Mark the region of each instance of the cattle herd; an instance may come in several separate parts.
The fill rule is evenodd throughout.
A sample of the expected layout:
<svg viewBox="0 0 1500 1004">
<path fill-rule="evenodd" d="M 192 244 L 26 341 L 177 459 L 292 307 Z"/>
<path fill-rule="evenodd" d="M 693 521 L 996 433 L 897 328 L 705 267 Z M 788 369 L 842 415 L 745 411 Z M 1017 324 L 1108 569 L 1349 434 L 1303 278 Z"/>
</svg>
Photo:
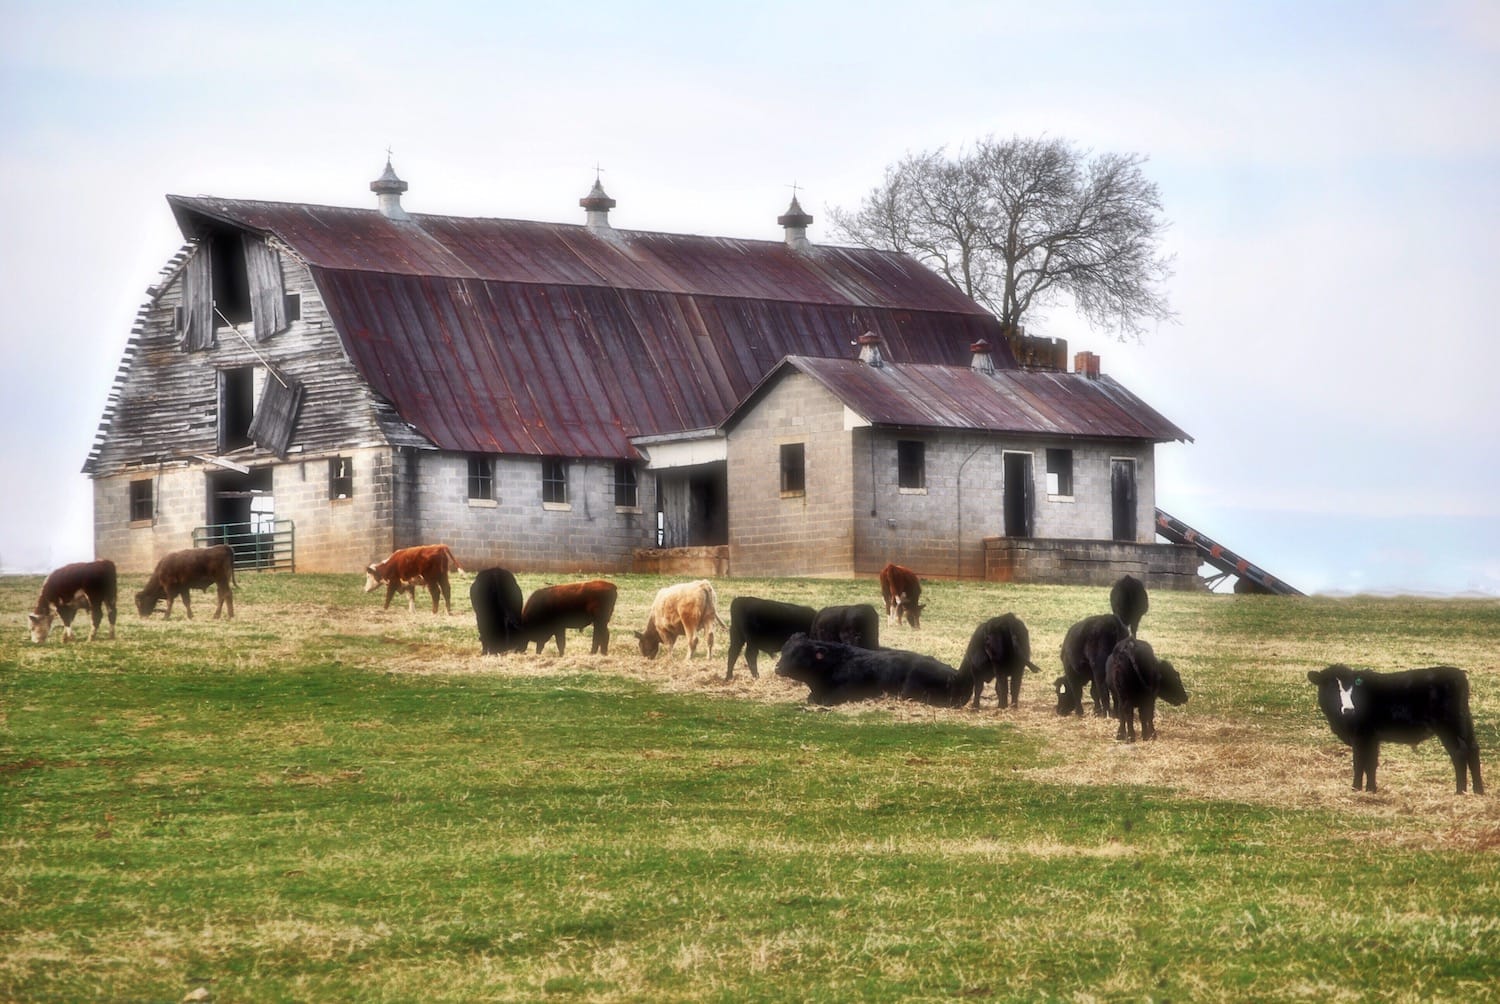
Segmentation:
<svg viewBox="0 0 1500 1004">
<path fill-rule="evenodd" d="M 957 668 L 931 656 L 879 644 L 880 615 L 872 603 L 816 608 L 751 596 L 735 596 L 725 624 L 712 582 L 699 580 L 658 590 L 643 630 L 635 632 L 641 654 L 652 659 L 685 638 L 686 659 L 695 656 L 701 634 L 712 659 L 716 628 L 728 628 L 726 679 L 731 679 L 741 654 L 753 677 L 758 677 L 758 655 L 776 655 L 775 674 L 809 687 L 808 702 L 823 706 L 889 696 L 944 707 L 978 706 L 986 683 L 993 683 L 1000 708 L 1018 707 L 1024 673 L 1037 672 L 1025 623 L 1010 612 L 977 625 Z M 1374 792 L 1379 745 L 1384 740 L 1415 744 L 1436 735 L 1454 764 L 1456 792 L 1484 792 L 1466 672 L 1446 666 L 1386 674 L 1335 665 L 1307 675 L 1333 734 L 1353 750 L 1353 788 Z M 1095 715 L 1117 719 L 1117 740 L 1142 741 L 1156 739 L 1155 709 L 1158 698 L 1179 706 L 1189 700 L 1181 676 L 1138 635 L 1150 601 L 1143 583 L 1126 574 L 1110 590 L 1110 612 L 1084 618 L 1068 628 L 1060 652 L 1063 673 L 1054 682 L 1057 715 L 1083 715 L 1085 686 Z M 564 655 L 567 629 L 592 629 L 592 653 L 607 655 L 618 587 L 601 579 L 538 588 L 525 600 L 512 572 L 496 567 L 476 572 L 469 592 L 484 655 L 541 650 L 550 639 Z M 113 561 L 101 560 L 62 566 L 47 576 L 29 620 L 31 641 L 45 643 L 55 617 L 62 622 L 64 641 L 70 640 L 76 612 L 89 610 L 95 639 L 107 613 L 110 639 L 116 632 L 117 573 Z M 234 556 L 230 547 L 219 545 L 175 552 L 162 558 L 135 599 L 139 615 L 149 617 L 165 599 L 168 620 L 177 599 L 191 619 L 190 590 L 217 587 L 215 618 L 234 615 Z M 386 585 L 385 607 L 397 593 L 405 593 L 412 611 L 418 586 L 427 587 L 436 614 L 440 597 L 451 615 L 449 571 L 462 571 L 446 544 L 403 548 L 366 569 L 366 593 Z M 920 627 L 921 579 L 910 569 L 889 563 L 878 576 L 888 627 Z"/>
</svg>

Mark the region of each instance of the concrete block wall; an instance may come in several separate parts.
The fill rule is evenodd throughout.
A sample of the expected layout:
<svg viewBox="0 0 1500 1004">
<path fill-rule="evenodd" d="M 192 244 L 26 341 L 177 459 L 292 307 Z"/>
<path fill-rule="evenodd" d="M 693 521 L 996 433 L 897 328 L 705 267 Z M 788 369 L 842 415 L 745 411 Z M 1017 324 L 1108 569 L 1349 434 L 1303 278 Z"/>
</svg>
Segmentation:
<svg viewBox="0 0 1500 1004">
<path fill-rule="evenodd" d="M 1199 563 L 1193 548 L 1171 544 L 1147 544 L 1092 540 L 990 538 L 985 541 L 985 578 L 992 581 L 1079 585 L 1108 587 L 1121 575 L 1129 573 L 1142 580 L 1149 589 L 1195 590 L 1205 588 L 1197 572 Z"/>
<path fill-rule="evenodd" d="M 121 573 L 148 575 L 160 558 L 170 552 L 192 547 L 192 529 L 204 524 L 207 510 L 205 474 L 201 468 L 175 465 L 95 479 L 93 483 L 94 515 L 94 551 L 96 559 L 112 559 Z M 130 521 L 130 483 L 138 480 L 151 480 L 153 487 L 155 519 Z"/>
</svg>

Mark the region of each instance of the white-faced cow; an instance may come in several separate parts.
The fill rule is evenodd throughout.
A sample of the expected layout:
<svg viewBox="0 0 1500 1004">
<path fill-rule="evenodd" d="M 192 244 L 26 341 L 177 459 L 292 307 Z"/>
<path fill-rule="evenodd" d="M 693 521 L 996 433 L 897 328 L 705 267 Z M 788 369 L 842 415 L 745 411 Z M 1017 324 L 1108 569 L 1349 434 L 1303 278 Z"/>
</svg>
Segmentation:
<svg viewBox="0 0 1500 1004">
<path fill-rule="evenodd" d="M 926 655 L 893 649 L 868 650 L 836 642 L 816 641 L 797 633 L 784 646 L 776 667 L 777 675 L 804 683 L 809 687 L 808 702 L 825 706 L 860 700 L 892 697 L 946 707 L 960 707 L 970 699 L 974 684 L 973 677 Z"/>
<path fill-rule="evenodd" d="M 222 544 L 203 548 L 192 548 L 171 553 L 160 559 L 143 589 L 136 594 L 136 606 L 141 617 L 149 617 L 163 598 L 167 603 L 165 618 L 169 620 L 174 602 L 180 597 L 186 617 L 191 619 L 190 590 L 215 586 L 217 602 L 214 617 L 218 620 L 227 607 L 227 620 L 234 617 L 233 589 L 237 584 L 234 568 L 234 554 L 231 546 Z"/>
<path fill-rule="evenodd" d="M 778 654 L 793 634 L 810 632 L 817 611 L 813 608 L 750 596 L 737 596 L 731 602 L 726 680 L 732 679 L 735 663 L 742 649 L 752 677 L 758 677 L 757 658 L 759 653 Z"/>
<path fill-rule="evenodd" d="M 537 654 L 541 653 L 547 640 L 555 638 L 559 656 L 564 655 L 566 629 L 592 627 L 591 654 L 607 654 L 610 635 L 609 624 L 617 599 L 617 587 L 606 579 L 541 587 L 533 592 L 527 600 L 522 613 L 523 649 L 526 642 L 535 641 Z"/>
<path fill-rule="evenodd" d="M 881 589 L 888 621 L 892 625 L 899 624 L 903 619 L 914 629 L 919 627 L 920 614 L 924 606 L 920 601 L 921 589 L 920 579 L 911 569 L 889 562 L 879 573 Z"/>
<path fill-rule="evenodd" d="M 1111 608 L 1115 615 L 1127 629 L 1131 637 L 1137 637 L 1140 622 L 1149 609 L 1149 597 L 1144 584 L 1132 576 L 1127 574 L 1115 582 L 1111 590 L 1110 600 Z"/>
<path fill-rule="evenodd" d="M 364 591 L 368 593 L 383 584 L 388 588 L 383 609 L 388 609 L 392 598 L 398 591 L 408 594 L 409 611 L 415 611 L 415 591 L 417 586 L 425 585 L 431 594 L 433 614 L 438 612 L 439 595 L 451 616 L 449 570 L 463 571 L 448 546 L 440 544 L 413 546 L 396 550 L 384 561 L 367 566 Z"/>
<path fill-rule="evenodd" d="M 985 682 L 994 680 L 999 707 L 1003 709 L 1009 706 L 1019 707 L 1019 694 L 1025 670 L 1037 671 L 1038 667 L 1032 662 L 1028 631 L 1023 621 L 1012 612 L 988 620 L 975 628 L 959 670 L 970 674 L 974 681 L 972 706 L 978 708 Z"/>
<path fill-rule="evenodd" d="M 522 629 L 523 596 L 513 573 L 501 567 L 490 567 L 477 572 L 470 588 L 471 606 L 474 612 L 483 655 L 525 651 L 526 641 Z"/>
<path fill-rule="evenodd" d="M 28 615 L 31 641 L 41 644 L 47 640 L 55 611 L 64 626 L 63 637 L 65 642 L 73 640 L 72 624 L 76 610 L 82 607 L 90 610 L 92 622 L 91 641 L 97 637 L 103 616 L 107 612 L 109 623 L 109 639 L 115 636 L 117 592 L 117 568 L 111 560 L 67 564 L 53 571 L 45 579 L 33 611 Z"/>
<path fill-rule="evenodd" d="M 1463 795 L 1471 778 L 1475 794 L 1483 793 L 1479 752 L 1469 705 L 1468 675 L 1459 668 L 1444 666 L 1390 673 L 1354 670 L 1344 665 L 1333 665 L 1323 670 L 1308 672 L 1308 680 L 1317 688 L 1319 705 L 1334 734 L 1353 749 L 1353 790 L 1377 791 L 1376 774 L 1380 743 L 1385 740 L 1415 745 L 1435 734 L 1442 743 L 1454 767 L 1456 792 Z"/>
<path fill-rule="evenodd" d="M 715 626 L 724 624 L 717 612 L 717 595 L 712 583 L 705 579 L 660 588 L 656 593 L 644 631 L 636 633 L 642 655 L 654 659 L 664 642 L 669 655 L 679 637 L 687 636 L 687 660 L 696 653 L 698 631 L 702 630 L 706 633 L 708 656 L 713 656 Z"/>
<path fill-rule="evenodd" d="M 1124 638 L 1116 646 L 1107 660 L 1106 677 L 1119 722 L 1116 739 L 1135 742 L 1135 714 L 1139 714 L 1142 741 L 1155 739 L 1158 735 L 1155 725 L 1155 705 L 1158 697 L 1174 705 L 1186 704 L 1188 697 L 1178 673 L 1169 661 L 1157 659 L 1149 643 L 1133 638 Z"/>
</svg>

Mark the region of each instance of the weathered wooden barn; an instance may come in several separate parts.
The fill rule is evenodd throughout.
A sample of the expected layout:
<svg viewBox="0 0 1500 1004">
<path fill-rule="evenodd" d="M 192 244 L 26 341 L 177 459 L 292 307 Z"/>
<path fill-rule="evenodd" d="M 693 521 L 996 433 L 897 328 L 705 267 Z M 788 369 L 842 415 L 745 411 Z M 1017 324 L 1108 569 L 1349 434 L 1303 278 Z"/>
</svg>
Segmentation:
<svg viewBox="0 0 1500 1004">
<path fill-rule="evenodd" d="M 812 244 L 797 200 L 779 219 L 783 239 L 760 241 L 621 230 L 608 222 L 613 203 L 598 184 L 581 201 L 582 225 L 407 213 L 400 200 L 407 188 L 387 163 L 372 210 L 174 195 L 167 199 L 187 242 L 147 292 L 84 471 L 94 480 L 96 552 L 131 570 L 146 569 L 163 553 L 209 539 L 230 539 L 245 561 L 309 570 L 354 571 L 398 546 L 444 540 L 468 564 L 557 571 L 644 569 L 686 547 L 721 575 L 872 572 L 891 557 L 933 574 L 1048 576 L 1043 562 L 994 564 L 984 538 L 1092 540 L 1123 567 L 1135 558 L 1112 545 L 1121 528 L 1078 516 L 1112 491 L 1080 460 L 1073 519 L 1051 509 L 1054 491 L 1021 524 L 1010 521 L 1005 501 L 1023 480 L 1045 490 L 1049 471 L 1037 458 L 1059 451 L 1130 459 L 1136 522 L 1124 542 L 1170 554 L 1152 541 L 1153 444 L 1186 436 L 1109 379 L 1022 370 L 997 320 L 920 264 L 901 254 Z M 766 529 L 794 514 L 761 506 L 769 486 L 779 503 L 786 491 L 784 461 L 769 469 L 754 455 L 802 427 L 803 414 L 780 420 L 778 406 L 802 388 L 809 413 L 837 403 L 849 470 L 825 481 L 821 444 L 808 442 L 805 504 L 826 507 L 841 558 L 810 563 L 796 534 Z M 874 367 L 853 357 L 860 339 L 879 342 L 884 372 L 922 375 L 926 383 L 888 392 L 890 402 L 971 378 L 970 346 L 986 342 L 994 373 L 980 391 L 1048 417 L 1009 425 L 950 415 L 931 397 L 920 423 L 895 412 L 861 411 L 861 396 L 814 375 L 824 367 Z M 928 450 L 921 491 L 909 487 L 912 442 Z M 967 497 L 945 509 L 936 504 L 950 485 Z M 1041 380 L 1094 390 L 1046 391 Z M 1089 410 L 1108 400 L 1115 408 L 1106 419 Z M 928 527 L 922 534 L 898 532 L 908 520 Z M 950 473 L 952 454 L 976 450 Z"/>
</svg>

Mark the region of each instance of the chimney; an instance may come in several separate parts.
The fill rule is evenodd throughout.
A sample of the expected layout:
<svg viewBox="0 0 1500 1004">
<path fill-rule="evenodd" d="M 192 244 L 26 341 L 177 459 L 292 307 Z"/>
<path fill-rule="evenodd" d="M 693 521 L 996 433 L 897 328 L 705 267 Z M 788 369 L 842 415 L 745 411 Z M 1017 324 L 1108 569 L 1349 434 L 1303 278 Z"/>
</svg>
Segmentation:
<svg viewBox="0 0 1500 1004">
<path fill-rule="evenodd" d="M 984 339 L 980 339 L 970 344 L 970 350 L 972 354 L 971 367 L 974 371 L 988 375 L 994 375 L 995 369 L 988 341 Z"/>
<path fill-rule="evenodd" d="M 618 203 L 606 194 L 596 173 L 596 179 L 592 188 L 586 197 L 579 200 L 579 205 L 586 210 L 586 228 L 593 233 L 602 234 L 612 233 L 613 229 L 608 219 L 608 212 Z"/>
<path fill-rule="evenodd" d="M 405 221 L 411 218 L 401 205 L 401 194 L 408 190 L 408 185 L 395 174 L 388 156 L 384 171 L 380 177 L 370 183 L 370 190 L 378 195 L 378 208 L 382 215 L 391 220 Z"/>
<path fill-rule="evenodd" d="M 807 228 L 813 221 L 813 217 L 805 213 L 794 194 L 786 213 L 777 218 L 777 222 L 785 228 L 785 242 L 787 247 L 795 251 L 807 250 L 812 246 L 806 235 Z"/>
<path fill-rule="evenodd" d="M 858 337 L 857 343 L 860 349 L 859 354 L 860 361 L 874 368 L 881 368 L 884 364 L 880 348 L 881 340 L 880 336 L 872 332 L 868 332 Z"/>
<path fill-rule="evenodd" d="M 1074 369 L 1075 373 L 1083 375 L 1089 379 L 1098 379 L 1100 375 L 1100 358 L 1097 354 L 1087 351 L 1080 351 L 1075 354 Z"/>
</svg>

